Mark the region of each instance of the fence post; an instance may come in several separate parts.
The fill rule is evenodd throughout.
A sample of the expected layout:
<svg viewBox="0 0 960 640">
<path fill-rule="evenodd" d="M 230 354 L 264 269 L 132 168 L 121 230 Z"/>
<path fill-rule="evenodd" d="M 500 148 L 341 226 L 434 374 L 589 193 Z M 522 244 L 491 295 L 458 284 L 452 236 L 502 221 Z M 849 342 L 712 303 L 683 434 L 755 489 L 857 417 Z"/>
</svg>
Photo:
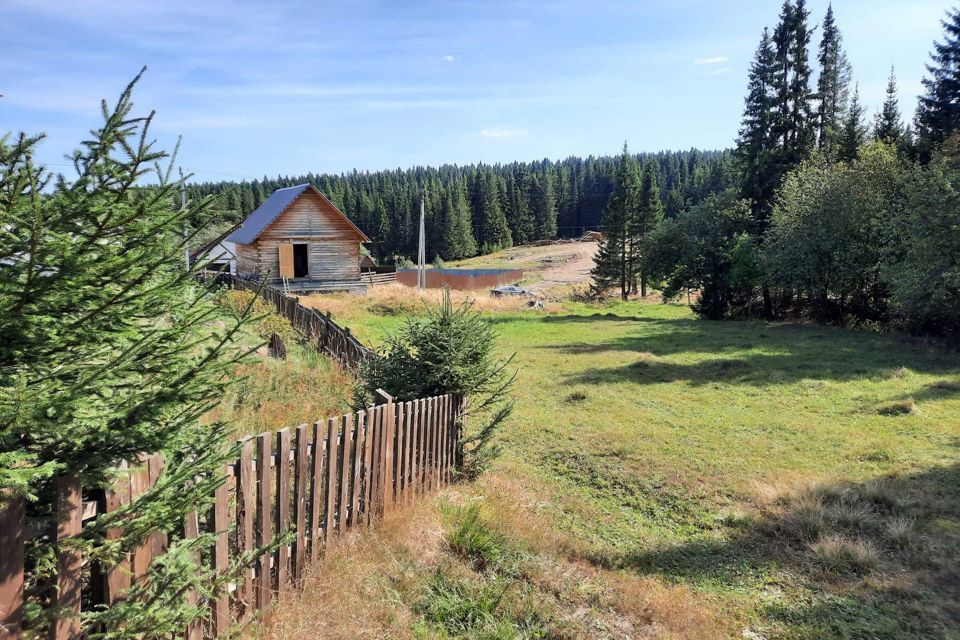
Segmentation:
<svg viewBox="0 0 960 640">
<path fill-rule="evenodd" d="M 394 397 L 382 389 L 377 389 L 376 393 L 386 401 L 384 411 L 383 436 L 382 441 L 384 449 L 384 468 L 381 477 L 380 490 L 381 502 L 384 514 L 392 507 L 393 495 L 394 438 L 396 429 L 395 420 L 396 415 Z"/>
<path fill-rule="evenodd" d="M 81 631 L 79 616 L 81 608 L 82 570 L 82 559 L 79 552 L 63 544 L 65 540 L 80 533 L 82 526 L 82 505 L 80 481 L 75 475 L 61 476 L 57 481 L 57 519 L 56 540 L 59 547 L 57 553 L 57 580 L 55 600 L 54 604 L 59 611 L 50 629 L 50 640 L 66 640 L 80 637 Z"/>
<path fill-rule="evenodd" d="M 23 614 L 24 560 L 25 503 L 24 496 L 8 491 L 0 493 L 0 549 L 4 550 L 0 555 L 0 637 L 17 640 L 21 637 Z"/>
</svg>

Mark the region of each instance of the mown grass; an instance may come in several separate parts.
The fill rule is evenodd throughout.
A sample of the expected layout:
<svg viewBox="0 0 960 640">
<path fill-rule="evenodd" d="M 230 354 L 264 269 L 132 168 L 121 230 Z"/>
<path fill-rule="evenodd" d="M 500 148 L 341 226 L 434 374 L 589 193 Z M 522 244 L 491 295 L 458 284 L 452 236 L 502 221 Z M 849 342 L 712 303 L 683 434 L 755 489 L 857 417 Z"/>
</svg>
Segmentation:
<svg viewBox="0 0 960 640">
<path fill-rule="evenodd" d="M 500 435 L 505 452 L 478 488 L 487 499 L 486 521 L 504 530 L 509 544 L 533 539 L 553 566 L 578 567 L 568 576 L 547 582 L 564 594 L 587 570 L 639 581 L 633 606 L 647 606 L 646 620 L 677 620 L 665 613 L 657 589 L 683 588 L 685 607 L 697 615 L 693 626 L 731 637 L 800 638 L 951 638 L 960 626 L 960 471 L 960 355 L 902 337 L 797 324 L 700 321 L 683 306 L 630 302 L 601 306 L 569 303 L 547 312 L 489 310 L 504 353 L 517 352 L 516 411 Z M 374 343 L 399 322 L 398 316 L 366 299 L 342 300 L 352 317 L 348 325 Z M 491 581 L 490 571 L 455 545 L 447 550 L 457 561 L 452 576 Z M 439 632 L 429 613 L 402 599 L 408 620 Z M 454 580 L 440 591 L 471 597 L 474 592 Z M 525 590 L 508 591 L 500 603 L 523 602 Z M 547 610 L 545 628 L 556 630 L 561 618 Z M 448 637 L 480 637 L 444 628 Z M 679 637 L 698 637 L 695 631 L 676 631 Z M 618 637 L 614 632 L 597 633 L 594 637 Z"/>
</svg>

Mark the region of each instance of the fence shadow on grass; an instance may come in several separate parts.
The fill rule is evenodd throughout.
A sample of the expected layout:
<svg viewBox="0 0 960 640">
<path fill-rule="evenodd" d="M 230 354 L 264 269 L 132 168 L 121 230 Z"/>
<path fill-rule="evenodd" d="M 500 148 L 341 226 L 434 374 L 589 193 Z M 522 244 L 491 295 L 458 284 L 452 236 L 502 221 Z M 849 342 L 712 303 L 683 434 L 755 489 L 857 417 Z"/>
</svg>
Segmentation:
<svg viewBox="0 0 960 640">
<path fill-rule="evenodd" d="M 718 538 L 701 538 L 674 545 L 624 552 L 597 552 L 589 559 L 598 565 L 700 583 L 720 583 L 732 589 L 753 580 L 756 588 L 770 588 L 770 580 L 788 593 L 762 608 L 764 622 L 805 628 L 819 637 L 946 637 L 946 630 L 960 626 L 960 464 L 931 468 L 909 475 L 884 477 L 860 483 L 836 483 L 804 486 L 773 497 L 758 513 L 727 519 Z M 807 592 L 805 596 L 789 592 L 797 588 Z"/>
</svg>

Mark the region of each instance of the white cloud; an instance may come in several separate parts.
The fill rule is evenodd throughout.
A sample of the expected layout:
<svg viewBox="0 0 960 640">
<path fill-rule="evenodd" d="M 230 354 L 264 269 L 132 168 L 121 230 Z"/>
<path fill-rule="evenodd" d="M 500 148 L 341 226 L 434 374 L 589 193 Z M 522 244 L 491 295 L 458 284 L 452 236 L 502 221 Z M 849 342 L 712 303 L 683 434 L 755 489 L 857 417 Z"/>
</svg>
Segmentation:
<svg viewBox="0 0 960 640">
<path fill-rule="evenodd" d="M 706 65 L 721 64 L 727 62 L 728 58 L 725 56 L 715 56 L 713 57 L 702 58 L 694 60 L 694 65 Z"/>
<path fill-rule="evenodd" d="M 519 136 L 524 136 L 528 134 L 528 131 L 524 129 L 505 129 L 498 127 L 493 127 L 495 128 L 481 130 L 480 135 L 489 138 L 509 138 Z"/>
<path fill-rule="evenodd" d="M 443 60 L 447 62 L 453 62 L 456 60 L 455 56 L 448 54 L 447 54 L 443 56 Z"/>
</svg>

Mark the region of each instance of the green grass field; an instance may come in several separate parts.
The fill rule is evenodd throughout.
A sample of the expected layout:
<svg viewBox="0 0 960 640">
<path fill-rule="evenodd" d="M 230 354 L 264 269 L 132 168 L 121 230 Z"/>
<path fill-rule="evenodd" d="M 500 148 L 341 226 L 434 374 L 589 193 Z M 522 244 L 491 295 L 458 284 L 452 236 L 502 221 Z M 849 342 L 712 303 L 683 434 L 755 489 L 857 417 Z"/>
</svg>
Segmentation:
<svg viewBox="0 0 960 640">
<path fill-rule="evenodd" d="M 503 354 L 517 353 L 516 410 L 502 433 L 503 454 L 488 475 L 521 480 L 531 516 L 566 540 L 558 552 L 597 567 L 689 587 L 730 635 L 772 638 L 960 638 L 960 483 L 960 355 L 895 336 L 795 324 L 701 321 L 682 305 L 616 303 L 601 307 L 568 303 L 559 313 L 491 313 Z M 376 343 L 399 319 L 372 301 L 364 301 L 366 312 L 354 312 L 349 326 Z"/>
</svg>

